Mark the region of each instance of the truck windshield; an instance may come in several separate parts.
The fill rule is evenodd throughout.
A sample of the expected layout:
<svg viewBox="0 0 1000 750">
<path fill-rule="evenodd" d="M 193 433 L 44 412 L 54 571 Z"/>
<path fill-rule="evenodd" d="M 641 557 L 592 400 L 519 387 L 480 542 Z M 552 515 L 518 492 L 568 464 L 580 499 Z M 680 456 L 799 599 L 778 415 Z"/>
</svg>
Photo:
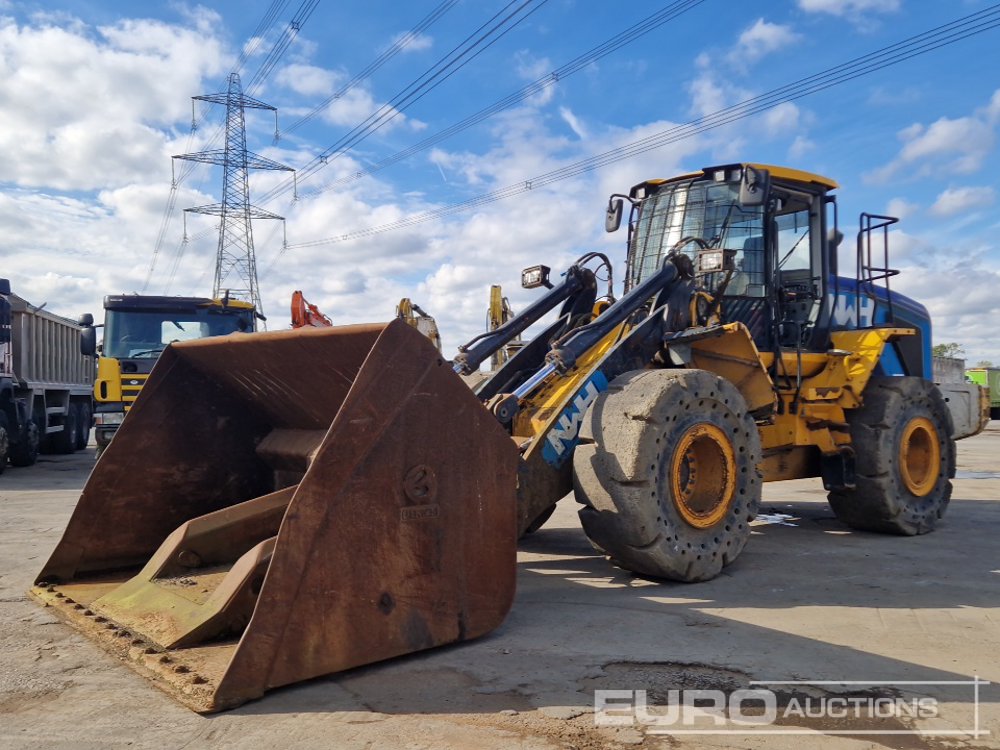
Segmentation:
<svg viewBox="0 0 1000 750">
<path fill-rule="evenodd" d="M 121 359 L 156 358 L 169 343 L 227 334 L 238 331 L 248 331 L 252 329 L 249 311 L 226 311 L 206 309 L 180 312 L 111 310 L 106 311 L 103 356 Z"/>
<path fill-rule="evenodd" d="M 630 288 L 659 269 L 665 255 L 684 238 L 701 238 L 718 253 L 719 249 L 726 251 L 726 262 L 734 264 L 735 269 L 724 293 L 728 295 L 763 296 L 765 283 L 763 212 L 762 207 L 744 208 L 739 205 L 739 183 L 723 183 L 700 180 L 666 185 L 643 201 L 633 235 L 628 283 Z M 713 291 L 725 273 L 711 273 L 699 277 L 701 285 Z M 688 241 L 680 249 L 692 258 L 697 269 L 699 245 Z"/>
</svg>

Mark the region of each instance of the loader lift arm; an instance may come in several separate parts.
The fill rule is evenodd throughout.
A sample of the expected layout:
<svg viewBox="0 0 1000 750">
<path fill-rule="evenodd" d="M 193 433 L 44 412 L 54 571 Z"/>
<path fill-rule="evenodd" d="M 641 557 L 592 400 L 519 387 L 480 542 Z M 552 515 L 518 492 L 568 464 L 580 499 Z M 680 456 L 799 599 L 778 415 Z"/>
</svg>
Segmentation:
<svg viewBox="0 0 1000 750">
<path fill-rule="evenodd" d="M 582 256 L 565 272 L 562 282 L 552 288 L 544 295 L 511 319 L 497 328 L 481 334 L 459 348 L 459 353 L 452 362 L 456 372 L 467 376 L 477 371 L 482 363 L 561 303 L 563 304 L 557 326 L 549 328 L 557 332 L 582 316 L 591 314 L 596 300 L 598 280 L 597 274 L 585 265 L 595 259 L 599 259 L 610 271 L 611 265 L 607 257 L 600 253 L 591 252 Z M 550 339 L 543 335 L 535 337 L 534 341 Z M 609 296 L 612 288 L 609 276 Z"/>
<path fill-rule="evenodd" d="M 645 345 L 640 347 L 644 351 L 640 358 L 643 364 L 652 358 L 661 345 L 668 326 L 668 310 L 664 309 L 669 303 L 678 284 L 693 279 L 693 269 L 689 257 L 679 253 L 671 253 L 665 259 L 659 270 L 635 286 L 595 320 L 569 332 L 553 343 L 542 367 L 513 390 L 512 395 L 519 400 L 527 398 L 551 376 L 556 373 L 563 375 L 575 366 L 580 357 L 591 351 L 619 326 L 641 311 L 652 300 L 650 313 L 643 322 L 630 330 L 626 337 L 637 342 L 640 337 Z M 693 289 L 683 291 L 682 307 L 687 307 L 687 301 Z"/>
</svg>

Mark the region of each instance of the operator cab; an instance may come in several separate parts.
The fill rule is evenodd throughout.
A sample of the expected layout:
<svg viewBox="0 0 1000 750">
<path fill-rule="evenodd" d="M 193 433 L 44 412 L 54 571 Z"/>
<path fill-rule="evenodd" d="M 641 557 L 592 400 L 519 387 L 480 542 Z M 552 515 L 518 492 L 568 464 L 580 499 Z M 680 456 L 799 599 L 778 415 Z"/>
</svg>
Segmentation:
<svg viewBox="0 0 1000 750">
<path fill-rule="evenodd" d="M 748 327 L 759 350 L 782 348 L 826 349 L 829 339 L 831 306 L 822 304 L 828 293 L 828 280 L 835 276 L 835 247 L 827 250 L 828 223 L 831 237 L 836 236 L 835 199 L 827 193 L 838 184 L 818 175 L 785 168 L 747 164 L 716 167 L 669 180 L 651 180 L 635 186 L 627 196 L 613 196 L 609 220 L 617 198 L 627 198 L 632 207 L 629 223 L 629 246 L 626 291 L 656 271 L 670 251 L 684 252 L 692 259 L 698 288 L 717 301 L 716 309 L 722 322 L 741 322 Z"/>
</svg>

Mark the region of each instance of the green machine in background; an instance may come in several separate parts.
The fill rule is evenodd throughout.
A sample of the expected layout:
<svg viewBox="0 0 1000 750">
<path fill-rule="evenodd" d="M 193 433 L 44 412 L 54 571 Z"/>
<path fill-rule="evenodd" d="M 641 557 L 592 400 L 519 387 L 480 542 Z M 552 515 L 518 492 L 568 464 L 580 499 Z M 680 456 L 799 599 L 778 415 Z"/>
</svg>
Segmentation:
<svg viewBox="0 0 1000 750">
<path fill-rule="evenodd" d="M 1000 368 L 986 367 L 988 368 L 971 368 L 966 370 L 966 375 L 968 379 L 977 384 L 985 387 L 989 389 L 990 418 L 995 420 L 1000 418 Z"/>
</svg>

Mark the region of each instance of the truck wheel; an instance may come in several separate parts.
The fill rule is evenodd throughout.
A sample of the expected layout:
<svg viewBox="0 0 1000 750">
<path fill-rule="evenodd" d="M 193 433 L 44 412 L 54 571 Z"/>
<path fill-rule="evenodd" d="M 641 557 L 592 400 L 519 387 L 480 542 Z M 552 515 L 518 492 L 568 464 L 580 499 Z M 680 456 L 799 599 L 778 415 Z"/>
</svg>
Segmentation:
<svg viewBox="0 0 1000 750">
<path fill-rule="evenodd" d="M 13 445 L 10 451 L 10 461 L 12 465 L 19 467 L 30 466 L 36 462 L 39 450 L 39 432 L 37 424 L 32 420 L 28 420 L 23 429 L 19 441 Z"/>
<path fill-rule="evenodd" d="M 683 581 L 709 580 L 737 558 L 750 536 L 750 523 L 759 506 L 762 482 L 757 466 L 762 457 L 758 430 L 739 391 L 729 381 L 703 370 L 646 370 L 627 373 L 615 379 L 590 407 L 581 426 L 580 442 L 574 453 L 574 485 L 577 499 L 584 507 L 578 512 L 588 538 L 619 566 L 644 575 Z"/>
<path fill-rule="evenodd" d="M 51 452 L 59 454 L 67 454 L 71 453 L 75 450 L 77 438 L 77 428 L 79 413 L 76 403 L 70 403 L 68 407 L 64 420 L 62 431 L 49 436 Z"/>
<path fill-rule="evenodd" d="M 839 490 L 829 493 L 828 500 L 834 512 L 841 521 L 856 529 L 906 535 L 929 533 L 945 512 L 952 492 L 951 480 L 955 471 L 955 445 L 950 414 L 938 388 L 928 381 L 915 377 L 872 378 L 863 394 L 863 407 L 846 413 L 856 456 L 856 487 L 852 490 Z"/>
<path fill-rule="evenodd" d="M 8 460 L 10 450 L 9 431 L 9 425 L 6 413 L 0 412 L 0 475 L 5 470 Z"/>
<path fill-rule="evenodd" d="M 90 405 L 84 401 L 77 404 L 78 408 L 77 433 L 76 436 L 76 450 L 82 450 L 86 448 L 89 442 L 92 419 L 92 415 Z"/>
</svg>

